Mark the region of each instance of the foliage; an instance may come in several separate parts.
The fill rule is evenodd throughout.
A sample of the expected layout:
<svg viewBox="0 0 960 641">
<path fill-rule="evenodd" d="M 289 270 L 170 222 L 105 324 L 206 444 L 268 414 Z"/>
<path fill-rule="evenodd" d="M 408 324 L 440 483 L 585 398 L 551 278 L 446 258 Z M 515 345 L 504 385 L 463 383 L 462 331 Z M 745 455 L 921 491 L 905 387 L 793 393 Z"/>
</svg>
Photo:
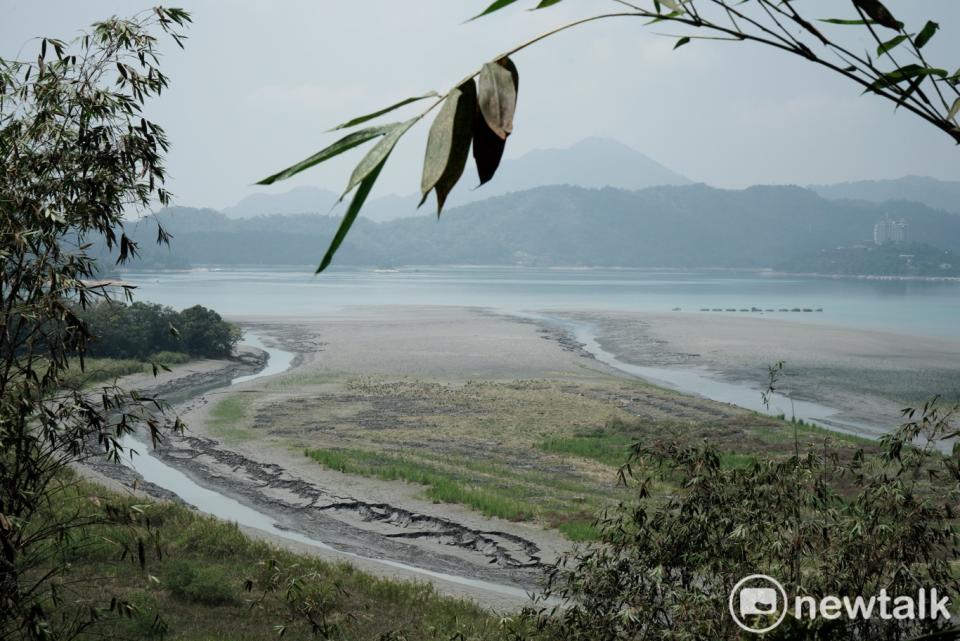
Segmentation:
<svg viewBox="0 0 960 641">
<path fill-rule="evenodd" d="M 72 617 L 50 615 L 75 596 L 76 585 L 67 578 L 68 565 L 50 565 L 78 529 L 100 521 L 125 522 L 121 512 L 90 515 L 81 510 L 52 514 L 43 510 L 64 487 L 64 467 L 93 455 L 120 456 L 119 437 L 142 424 L 159 438 L 161 403 L 109 386 L 92 395 L 63 386 L 73 356 L 84 359 L 91 335 L 75 311 L 112 294 L 94 280 L 97 266 L 87 251 L 90 239 L 101 236 L 120 264 L 134 256 L 138 248 L 124 232 L 124 215 L 144 209 L 155 199 L 166 205 L 163 157 L 168 145 L 163 129 L 146 118 L 145 103 L 166 88 L 169 80 L 158 68 L 157 30 L 180 42 L 178 30 L 190 20 L 182 10 L 158 8 L 129 20 L 114 18 L 97 24 L 73 42 L 40 38 L 37 57 L 25 60 L 0 59 L 0 285 L 0 493 L 0 638 L 67 639 L 84 632 L 102 612 L 94 605 Z M 109 611 L 122 614 L 129 608 L 122 600 L 109 601 Z M 144 561 L 142 538 L 128 556 Z M 168 235 L 160 228 L 157 240 L 164 242 Z"/>
<path fill-rule="evenodd" d="M 238 327 L 224 321 L 215 311 L 197 305 L 179 312 L 161 305 L 138 302 L 127 305 L 113 301 L 105 301 L 77 311 L 77 315 L 89 328 L 92 338 L 85 350 L 89 356 L 143 360 L 158 352 L 183 352 L 195 357 L 214 358 L 227 358 L 242 335 Z"/>
<path fill-rule="evenodd" d="M 960 255 L 952 251 L 940 249 L 926 243 L 908 243 L 886 244 L 878 246 L 868 243 L 821 250 L 820 252 L 803 255 L 782 263 L 776 267 L 789 272 L 855 275 L 878 275 L 928 277 L 960 277 Z"/>
<path fill-rule="evenodd" d="M 958 540 L 954 522 L 960 490 L 960 449 L 949 456 L 941 455 L 933 445 L 956 434 L 950 425 L 952 413 L 932 402 L 919 411 L 906 410 L 907 423 L 883 441 L 881 454 L 858 450 L 854 456 L 842 459 L 828 443 L 784 460 L 762 460 L 744 468 L 725 468 L 711 445 L 689 446 L 668 442 L 635 445 L 623 476 L 635 480 L 636 504 L 622 506 L 600 520 L 601 544 L 582 548 L 550 570 L 548 595 L 561 599 L 563 606 L 539 612 L 538 625 L 544 639 L 733 639 L 743 634 L 726 613 L 730 590 L 739 579 L 759 572 L 777 578 L 786 588 L 789 603 L 792 596 L 875 595 L 884 587 L 892 595 L 916 594 L 918 587 L 935 587 L 955 601 L 960 585 L 952 565 Z M 766 639 L 905 639 L 946 628 L 950 621 L 892 621 L 875 618 L 802 621 L 789 615 Z M 666 478 L 683 489 L 666 497 L 649 492 L 652 482 Z"/>
<path fill-rule="evenodd" d="M 336 450 L 306 449 L 304 455 L 328 467 L 342 472 L 376 477 L 385 480 L 401 480 L 428 486 L 427 496 L 437 502 L 464 504 L 486 515 L 511 520 L 527 520 L 534 516 L 533 506 L 522 498 L 514 495 L 513 488 L 505 491 L 500 488 L 478 486 L 467 479 L 456 477 L 430 464 L 408 461 L 396 456 L 366 452 L 361 450 Z"/>
<path fill-rule="evenodd" d="M 61 375 L 61 382 L 66 388 L 73 389 L 92 386 L 98 383 L 115 380 L 121 377 L 139 373 L 148 374 L 152 373 L 154 367 L 166 367 L 176 364 L 182 364 L 190 360 L 190 355 L 178 352 L 162 352 L 148 356 L 145 360 L 102 358 L 85 358 L 82 369 L 78 358 L 70 359 L 68 368 Z"/>
<path fill-rule="evenodd" d="M 584 18 L 557 28 L 520 45 L 484 64 L 441 96 L 434 92 L 406 99 L 338 126 L 335 130 L 352 128 L 415 102 L 436 97 L 429 107 L 410 120 L 382 125 L 367 126 L 345 136 L 310 157 L 260 181 L 264 186 L 286 179 L 368 141 L 379 140 L 357 164 L 340 199 L 357 190 L 316 272 L 326 270 L 354 223 L 382 169 L 400 138 L 435 108 L 441 106 L 429 132 L 421 182 L 422 206 L 431 191 L 436 192 L 438 218 L 450 191 L 460 179 L 471 147 L 482 185 L 491 179 L 499 166 L 508 136 L 512 133 L 519 88 L 519 72 L 511 56 L 544 39 L 571 28 L 597 20 L 639 18 L 650 24 L 673 23 L 686 31 L 677 37 L 675 49 L 697 40 L 749 41 L 793 54 L 841 76 L 869 92 L 888 99 L 960 142 L 960 70 L 952 74 L 927 62 L 922 49 L 937 33 L 940 25 L 929 20 L 918 32 L 911 32 L 878 0 L 851 0 L 851 17 L 812 19 L 791 0 L 644 0 L 647 9 L 626 0 L 614 0 L 622 10 Z M 860 54 L 831 32 L 857 26 L 865 28 L 877 45 L 875 58 L 871 52 Z M 517 0 L 497 0 L 475 18 L 486 16 L 514 4 Z M 533 8 L 542 9 L 557 5 L 561 0 L 543 0 Z M 915 62 L 903 63 L 901 54 L 911 57 Z"/>
<path fill-rule="evenodd" d="M 164 575 L 164 583 L 174 595 L 188 601 L 214 606 L 229 604 L 236 602 L 238 598 L 236 586 L 230 586 L 230 578 L 224 569 L 215 565 L 200 565 L 184 559 L 176 559 L 167 564 L 166 571 Z"/>
<path fill-rule="evenodd" d="M 466 639 L 502 639 L 497 618 L 472 603 L 438 595 L 430 584 L 387 580 L 369 575 L 345 563 L 330 563 L 309 554 L 296 554 L 245 535 L 236 525 L 199 514 L 184 505 L 147 502 L 113 493 L 91 483 L 79 482 L 52 498 L 49 509 L 68 514 L 77 509 L 103 516 L 110 510 L 134 515 L 142 523 L 151 522 L 155 536 L 146 547 L 147 573 L 141 569 L 137 560 L 137 539 L 124 524 L 104 523 L 79 530 L 61 556 L 47 562 L 70 564 L 69 581 L 79 586 L 74 599 L 64 601 L 57 613 L 65 618 L 84 614 L 88 608 L 115 597 L 126 613 L 122 616 L 100 610 L 100 619 L 88 629 L 88 639 L 143 639 L 260 641 L 276 637 L 278 623 L 288 639 L 311 639 L 311 627 L 299 616 L 305 613 L 338 625 L 341 639 L 375 640 L 395 632 L 410 640 L 446 640 L 459 634 Z M 130 546 L 132 554 L 125 563 L 116 564 L 116 541 Z M 207 605 L 213 594 L 217 605 Z"/>
</svg>

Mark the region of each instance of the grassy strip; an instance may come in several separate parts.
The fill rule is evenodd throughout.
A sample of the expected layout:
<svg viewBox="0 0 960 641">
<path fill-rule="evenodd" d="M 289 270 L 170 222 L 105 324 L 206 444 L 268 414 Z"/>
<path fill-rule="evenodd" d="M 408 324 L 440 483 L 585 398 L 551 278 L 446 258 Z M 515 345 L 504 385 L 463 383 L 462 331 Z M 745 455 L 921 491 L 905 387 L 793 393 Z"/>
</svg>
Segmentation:
<svg viewBox="0 0 960 641">
<path fill-rule="evenodd" d="M 404 638 L 411 641 L 441 638 L 503 639 L 508 637 L 495 618 L 470 602 L 439 596 L 429 584 L 383 580 L 361 572 L 347 564 L 331 564 L 309 556 L 297 555 L 245 536 L 235 525 L 208 518 L 175 504 L 148 504 L 87 483 L 73 483 L 55 495 L 50 507 L 53 518 L 63 519 L 79 510 L 85 514 L 131 513 L 143 526 L 99 525 L 88 527 L 64 543 L 63 555 L 54 555 L 53 563 L 69 563 L 69 581 L 62 589 L 70 593 L 55 609 L 68 620 L 73 609 L 83 614 L 90 605 L 106 605 L 115 597 L 134 606 L 130 616 L 116 617 L 104 611 L 101 619 L 83 638 L 111 638 L 164 639 L 168 641 L 206 641 L 212 639 L 251 641 L 277 637 L 277 626 L 287 626 L 285 638 L 312 638 L 308 624 L 292 614 L 306 606 L 321 606 L 325 620 L 337 626 L 336 639 Z M 144 570 L 136 563 L 137 538 L 146 539 Z M 147 522 L 155 531 L 146 532 Z M 160 544 L 152 543 L 154 533 Z M 248 592 L 246 582 L 253 581 Z"/>
<path fill-rule="evenodd" d="M 617 469 L 627 462 L 631 446 L 636 442 L 655 437 L 657 432 L 647 432 L 640 423 L 632 425 L 612 420 L 606 427 L 568 437 L 556 437 L 542 441 L 537 445 L 541 451 L 593 460 Z M 848 434 L 833 431 L 801 419 L 788 420 L 779 415 L 778 420 L 782 422 L 782 429 L 758 429 L 753 433 L 764 442 L 780 446 L 793 443 L 796 437 L 804 448 L 810 443 L 819 442 L 828 437 L 850 445 L 864 447 L 876 447 L 876 441 Z M 724 467 L 746 469 L 759 460 L 755 454 L 736 450 L 736 444 L 731 442 L 726 445 L 732 449 L 721 454 L 720 461 Z M 678 429 L 674 438 L 688 438 Z M 783 453 L 789 453 L 791 448 L 782 448 Z"/>
<path fill-rule="evenodd" d="M 570 455 L 597 461 L 606 465 L 617 468 L 626 463 L 629 456 L 629 448 L 637 440 L 626 434 L 621 434 L 605 430 L 597 430 L 583 435 L 568 437 L 559 437 L 546 440 L 539 444 L 539 448 L 544 451 L 556 454 Z"/>
<path fill-rule="evenodd" d="M 463 504 L 479 511 L 486 515 L 511 520 L 528 520 L 536 516 L 530 502 L 507 496 L 496 488 L 485 488 L 477 486 L 429 464 L 407 460 L 396 456 L 353 449 L 330 450 L 326 449 L 304 449 L 304 455 L 329 468 L 347 473 L 379 478 L 388 481 L 401 480 L 427 486 L 427 496 L 438 502 Z"/>
<path fill-rule="evenodd" d="M 252 400 L 251 395 L 239 394 L 233 394 L 221 399 L 211 410 L 209 416 L 209 426 L 216 435 L 225 438 L 239 440 L 250 438 L 253 434 L 243 425 L 250 411 Z"/>
<path fill-rule="evenodd" d="M 65 373 L 63 379 L 66 386 L 72 388 L 81 388 L 107 381 L 111 381 L 126 375 L 141 373 L 153 373 L 151 362 L 168 366 L 185 363 L 192 359 L 188 354 L 177 352 L 160 352 L 143 361 L 132 359 L 98 358 L 88 358 L 84 359 L 85 368 L 81 370 L 79 358 L 71 359 L 69 367 Z"/>
</svg>

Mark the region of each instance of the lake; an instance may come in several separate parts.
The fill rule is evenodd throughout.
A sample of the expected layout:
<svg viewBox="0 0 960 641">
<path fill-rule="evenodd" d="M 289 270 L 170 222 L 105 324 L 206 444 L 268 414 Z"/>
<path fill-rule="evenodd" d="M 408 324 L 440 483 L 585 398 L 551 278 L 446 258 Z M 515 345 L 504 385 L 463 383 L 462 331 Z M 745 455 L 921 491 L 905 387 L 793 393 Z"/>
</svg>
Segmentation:
<svg viewBox="0 0 960 641">
<path fill-rule="evenodd" d="M 488 307 L 507 312 L 539 310 L 617 310 L 651 312 L 681 311 L 709 314 L 728 313 L 887 331 L 905 334 L 960 339 L 960 282 L 880 281 L 789 276 L 752 272 L 614 269 L 548 269 L 497 267 L 413 267 L 394 270 L 336 268 L 315 277 L 309 267 L 281 269 L 216 269 L 179 272 L 126 272 L 123 279 L 137 286 L 136 300 L 155 302 L 181 309 L 198 303 L 214 309 L 226 317 L 253 316 L 314 316 L 354 305 L 436 305 Z M 703 309 L 822 309 L 822 312 L 699 312 Z"/>
</svg>

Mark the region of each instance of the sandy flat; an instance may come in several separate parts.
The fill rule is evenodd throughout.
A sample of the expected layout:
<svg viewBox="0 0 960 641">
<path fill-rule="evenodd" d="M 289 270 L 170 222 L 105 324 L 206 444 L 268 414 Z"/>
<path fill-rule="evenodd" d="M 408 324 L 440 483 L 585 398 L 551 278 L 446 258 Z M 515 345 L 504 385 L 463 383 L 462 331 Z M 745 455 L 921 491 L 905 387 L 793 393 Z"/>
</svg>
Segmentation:
<svg viewBox="0 0 960 641">
<path fill-rule="evenodd" d="M 903 405 L 916 403 L 936 394 L 952 400 L 960 397 L 960 341 L 776 320 L 686 313 L 655 314 L 618 312 L 570 312 L 559 315 L 595 326 L 600 346 L 628 363 L 656 367 L 704 367 L 721 377 L 763 387 L 767 380 L 767 368 L 781 360 L 786 364 L 786 378 L 799 397 L 836 407 L 861 420 L 895 422 Z"/>
<path fill-rule="evenodd" d="M 674 423 L 703 437 L 718 433 L 728 442 L 751 445 L 752 431 L 764 418 L 729 405 L 677 394 L 638 382 L 589 357 L 561 331 L 530 320 L 497 315 L 486 310 L 443 307 L 356 307 L 322 317 L 231 318 L 256 331 L 264 342 L 297 353 L 292 370 L 226 388 L 202 390 L 179 407 L 191 430 L 188 438 L 171 444 L 164 460 L 187 472 L 194 480 L 255 507 L 290 529 L 317 533 L 341 549 L 373 559 L 386 559 L 521 588 L 531 586 L 533 568 L 516 566 L 534 557 L 549 563 L 571 545 L 556 531 L 534 523 L 489 518 L 460 505 L 431 502 L 421 486 L 335 472 L 303 456 L 304 448 L 348 448 L 407 453 L 430 461 L 448 457 L 480 462 L 493 461 L 512 472 L 548 473 L 558 480 L 595 488 L 610 480 L 610 470 L 586 460 L 574 461 L 545 454 L 535 446 L 543 439 L 600 427 L 611 417 L 632 416 L 674 432 Z M 785 360 L 799 394 L 831 403 L 854 415 L 876 417 L 896 412 L 900 399 L 940 385 L 947 394 L 960 375 L 960 342 L 915 338 L 771 320 L 687 314 L 569 313 L 557 315 L 596 327 L 600 346 L 629 363 L 659 367 L 703 367 L 721 377 L 763 384 L 768 364 Z M 225 432 L 211 411 L 227 397 L 244 399 L 246 414 Z M 518 600 L 439 581 L 442 591 L 472 598 L 495 607 L 519 604 Z M 177 370 L 159 382 L 170 384 L 177 376 L 202 375 L 217 369 L 218 363 L 195 363 Z M 412 574 L 369 559 L 361 566 L 381 574 L 411 578 Z M 480 550 L 470 545 L 477 536 L 493 540 Z"/>
<path fill-rule="evenodd" d="M 375 375 L 406 376 L 442 381 L 499 380 L 592 376 L 599 372 L 610 373 L 604 366 L 597 364 L 592 368 L 576 355 L 561 349 L 545 338 L 539 325 L 493 314 L 484 310 L 447 307 L 351 307 L 341 313 L 322 317 L 230 318 L 235 321 L 263 329 L 293 351 L 319 352 L 302 371 Z"/>
</svg>

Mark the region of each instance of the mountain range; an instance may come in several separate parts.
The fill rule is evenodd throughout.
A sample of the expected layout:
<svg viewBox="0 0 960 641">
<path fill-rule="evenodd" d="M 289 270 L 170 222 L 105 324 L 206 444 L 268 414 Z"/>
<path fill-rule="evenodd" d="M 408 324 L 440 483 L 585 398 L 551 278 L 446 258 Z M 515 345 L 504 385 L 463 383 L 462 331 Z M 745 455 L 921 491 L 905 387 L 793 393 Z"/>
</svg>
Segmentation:
<svg viewBox="0 0 960 641">
<path fill-rule="evenodd" d="M 448 208 L 507 194 L 550 185 L 565 185 L 593 188 L 611 187 L 631 191 L 657 186 L 690 185 L 689 179 L 624 144 L 610 139 L 589 138 L 563 149 L 535 150 L 514 159 L 505 159 L 494 180 L 479 189 L 473 188 L 477 183 L 472 166 L 448 199 Z M 829 199 L 857 200 L 878 203 L 893 201 L 908 201 L 920 203 L 932 208 L 960 214 L 960 182 L 917 176 L 907 176 L 899 179 L 851 182 L 808 186 L 809 190 Z M 302 186 L 283 192 L 253 194 L 222 210 L 229 218 L 242 218 L 278 214 L 327 214 L 334 210 L 339 194 L 316 187 Z M 361 216 L 380 222 L 426 214 L 431 208 L 416 209 L 420 199 L 418 194 L 393 195 L 369 199 Z"/>
<path fill-rule="evenodd" d="M 943 181 L 928 177 L 914 176 L 907 176 L 897 179 L 850 182 L 828 185 L 813 185 L 808 188 L 827 198 L 861 200 L 873 202 L 898 201 L 912 201 L 922 203 L 932 208 L 960 214 L 960 181 Z"/>
<path fill-rule="evenodd" d="M 505 159 L 493 180 L 478 190 L 473 187 L 479 183 L 471 164 L 461 181 L 448 198 L 447 208 L 546 185 L 571 185 L 589 188 L 615 187 L 620 189 L 635 190 L 653 186 L 691 184 L 690 179 L 669 169 L 645 155 L 617 141 L 600 138 L 588 138 L 564 149 L 535 150 L 514 159 Z M 332 210 L 339 195 L 321 188 L 301 186 L 282 193 L 260 193 L 249 196 L 222 211 L 230 218 L 246 218 L 261 215 L 311 213 L 327 214 Z M 418 212 L 419 194 L 393 195 L 370 199 L 363 209 L 362 216 L 379 222 L 424 214 L 431 209 L 426 206 Z"/>
<path fill-rule="evenodd" d="M 549 186 L 509 194 L 450 209 L 440 220 L 428 215 L 380 223 L 359 218 L 335 258 L 335 265 L 392 266 L 426 264 L 485 264 L 490 265 L 773 268 L 797 257 L 843 245 L 871 243 L 874 223 L 891 213 L 907 221 L 909 240 L 960 252 L 960 216 L 913 202 L 873 203 L 860 200 L 829 200 L 805 188 L 785 186 L 754 187 L 743 190 L 722 190 L 695 184 L 631 190 Z M 339 217 L 313 214 L 263 216 L 234 220 L 217 211 L 173 208 L 155 216 L 174 237 L 170 250 L 155 246 L 153 225 L 137 225 L 136 234 L 147 267 L 174 267 L 209 265 L 288 265 L 317 263 L 339 225 Z"/>
</svg>

